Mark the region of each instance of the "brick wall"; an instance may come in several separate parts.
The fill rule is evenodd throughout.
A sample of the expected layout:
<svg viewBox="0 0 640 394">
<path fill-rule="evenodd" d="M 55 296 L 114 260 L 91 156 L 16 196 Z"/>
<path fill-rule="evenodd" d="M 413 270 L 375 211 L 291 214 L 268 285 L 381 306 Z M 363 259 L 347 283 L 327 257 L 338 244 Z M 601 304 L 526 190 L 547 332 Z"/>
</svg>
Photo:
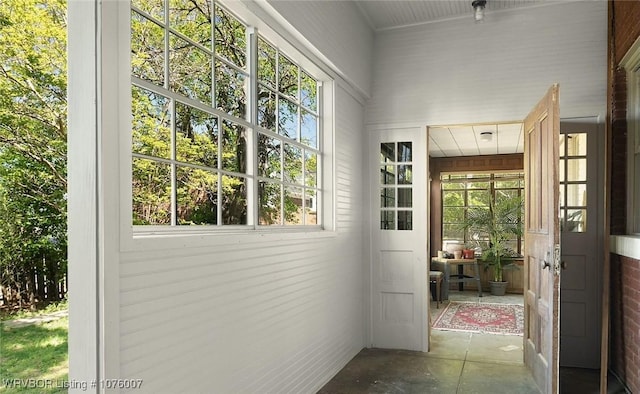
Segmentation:
<svg viewBox="0 0 640 394">
<path fill-rule="evenodd" d="M 626 121 L 627 93 L 625 72 L 619 68 L 620 61 L 640 35 L 640 1 L 613 0 L 609 2 L 609 61 L 608 84 L 608 127 L 610 134 L 611 174 L 610 206 L 611 234 L 624 234 L 626 230 L 627 125 Z M 640 393 L 640 261 L 627 257 L 611 254 L 610 308 L 611 320 L 610 339 L 610 367 L 623 381 L 632 393 Z"/>
<path fill-rule="evenodd" d="M 612 255 L 611 262 L 611 319 L 612 323 L 610 335 L 610 360 L 612 369 L 625 383 L 632 393 L 640 393 L 640 261 L 617 255 Z"/>
<path fill-rule="evenodd" d="M 626 112 L 627 100 L 626 71 L 621 68 L 617 68 L 611 72 L 613 76 L 612 86 L 613 92 L 611 99 L 610 124 L 612 153 L 611 154 L 611 169 L 612 173 L 611 182 L 611 211 L 610 234 L 626 234 L 626 229 L 627 207 L 626 203 L 627 197 L 627 129 Z"/>
<path fill-rule="evenodd" d="M 620 62 L 631 46 L 640 35 L 640 7 L 640 1 L 633 1 L 624 0 L 620 1 L 614 1 L 611 3 L 613 7 L 613 15 L 615 26 L 614 35 L 615 33 L 615 55 L 616 65 Z"/>
</svg>

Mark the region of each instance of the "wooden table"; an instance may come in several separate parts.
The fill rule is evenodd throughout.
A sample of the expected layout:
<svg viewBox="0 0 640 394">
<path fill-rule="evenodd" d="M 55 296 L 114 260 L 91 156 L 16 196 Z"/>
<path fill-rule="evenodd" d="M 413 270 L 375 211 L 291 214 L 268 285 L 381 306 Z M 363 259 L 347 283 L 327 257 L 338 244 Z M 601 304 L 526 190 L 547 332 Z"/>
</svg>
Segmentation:
<svg viewBox="0 0 640 394">
<path fill-rule="evenodd" d="M 431 264 L 431 269 L 440 271 L 444 273 L 444 277 L 442 289 L 442 300 L 448 300 L 449 290 L 449 283 L 459 283 L 459 289 L 461 292 L 464 288 L 464 282 L 476 282 L 478 291 L 478 296 L 482 297 L 480 273 L 477 259 L 451 259 L 432 257 Z M 473 265 L 474 269 L 474 276 L 466 275 L 463 273 L 464 265 Z M 451 265 L 458 265 L 457 273 L 451 273 Z"/>
</svg>

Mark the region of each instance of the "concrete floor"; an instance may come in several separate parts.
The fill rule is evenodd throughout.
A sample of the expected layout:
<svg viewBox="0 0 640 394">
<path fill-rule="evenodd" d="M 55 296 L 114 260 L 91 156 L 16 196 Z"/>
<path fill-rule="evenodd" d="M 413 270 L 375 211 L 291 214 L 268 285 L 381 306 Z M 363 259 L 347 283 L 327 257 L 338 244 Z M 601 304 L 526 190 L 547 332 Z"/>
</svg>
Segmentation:
<svg viewBox="0 0 640 394">
<path fill-rule="evenodd" d="M 486 334 L 432 330 L 431 339 L 431 351 L 427 353 L 400 350 L 364 349 L 353 359 L 330 381 L 317 393 L 322 394 L 391 393 L 455 393 L 520 394 L 540 392 L 523 362 L 523 336 Z M 562 368 L 560 373 L 561 393 L 599 393 L 599 371 L 574 368 Z M 510 295 L 496 297 L 486 294 L 481 298 L 477 298 L 477 292 L 466 292 L 450 291 L 450 300 L 523 304 L 523 295 Z M 435 302 L 431 303 L 432 322 L 446 305 L 446 301 L 437 310 Z M 613 382 L 608 393 L 625 393 Z"/>
</svg>

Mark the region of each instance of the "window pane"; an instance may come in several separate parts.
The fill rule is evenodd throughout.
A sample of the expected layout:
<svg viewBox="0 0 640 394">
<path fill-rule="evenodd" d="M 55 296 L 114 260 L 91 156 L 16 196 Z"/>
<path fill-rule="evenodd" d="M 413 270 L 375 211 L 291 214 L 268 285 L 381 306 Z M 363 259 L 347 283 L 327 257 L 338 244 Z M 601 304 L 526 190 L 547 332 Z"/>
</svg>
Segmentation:
<svg viewBox="0 0 640 394">
<path fill-rule="evenodd" d="M 443 182 L 442 184 L 442 188 L 446 190 L 463 190 L 465 187 L 464 183 L 457 183 Z"/>
<path fill-rule="evenodd" d="M 293 183 L 301 185 L 303 184 L 303 176 L 302 172 L 303 168 L 302 164 L 302 149 L 297 147 L 290 144 L 285 143 L 284 150 L 284 181 L 289 183 Z"/>
<path fill-rule="evenodd" d="M 586 184 L 577 184 L 575 185 L 567 185 L 567 206 L 571 207 L 572 206 L 586 206 L 587 203 L 586 198 L 587 197 L 586 192 Z"/>
<path fill-rule="evenodd" d="M 318 127 L 317 117 L 311 113 L 305 110 L 301 110 L 301 134 L 300 141 L 305 144 L 313 148 L 317 148 L 317 125 Z"/>
<path fill-rule="evenodd" d="M 258 104 L 257 102 L 258 110 L 258 125 L 267 129 L 274 131 L 276 131 L 276 93 L 259 84 L 258 89 Z"/>
<path fill-rule="evenodd" d="M 258 194 L 259 202 L 259 225 L 280 225 L 282 217 L 281 212 L 281 185 L 276 183 L 260 181 L 259 184 Z"/>
<path fill-rule="evenodd" d="M 165 55 L 164 44 L 164 30 L 158 25 L 152 22 L 132 10 L 131 27 L 131 57 L 132 75 L 160 86 L 164 85 L 164 59 Z"/>
<path fill-rule="evenodd" d="M 398 211 L 398 230 L 412 230 L 412 211 Z"/>
<path fill-rule="evenodd" d="M 566 185 L 561 184 L 559 187 L 559 201 L 560 207 L 565 207 L 565 199 L 564 197 L 566 193 L 565 194 Z"/>
<path fill-rule="evenodd" d="M 398 165 L 398 184 L 412 184 L 412 165 Z"/>
<path fill-rule="evenodd" d="M 217 224 L 217 204 L 218 200 L 217 185 L 217 175 L 208 171 L 186 167 L 177 167 L 176 181 L 177 201 L 176 212 L 177 218 L 176 222 L 180 225 L 203 224 Z"/>
<path fill-rule="evenodd" d="M 467 184 L 467 189 L 489 189 L 490 185 L 489 186 L 489 182 L 470 182 L 468 183 Z"/>
<path fill-rule="evenodd" d="M 302 70 L 301 75 L 301 88 L 300 92 L 301 100 L 301 104 L 305 107 L 313 111 L 317 111 L 317 84 L 316 80 Z"/>
<path fill-rule="evenodd" d="M 176 131 L 176 160 L 184 162 L 217 168 L 218 156 L 218 136 L 219 134 L 217 117 L 176 101 L 175 107 L 176 113 L 175 127 Z"/>
<path fill-rule="evenodd" d="M 207 48 L 211 49 L 211 23 L 210 25 L 212 11 L 211 8 L 211 2 L 207 0 L 193 0 L 186 2 L 183 0 L 170 0 L 169 5 L 170 12 L 169 13 L 170 24 L 174 29 Z"/>
<path fill-rule="evenodd" d="M 169 66 L 170 70 L 170 89 L 192 99 L 197 100 L 205 104 L 211 105 L 211 96 L 212 56 L 176 36 L 173 34 L 170 35 L 170 62 Z"/>
<path fill-rule="evenodd" d="M 562 158 L 561 158 L 559 162 L 559 180 L 560 182 L 564 182 L 565 180 L 565 165 L 566 159 Z"/>
<path fill-rule="evenodd" d="M 395 230 L 396 226 L 395 225 L 395 211 L 381 211 L 381 227 L 379 228 L 386 230 Z"/>
<path fill-rule="evenodd" d="M 381 143 L 381 151 L 380 149 L 381 155 L 380 159 L 381 163 L 394 162 L 395 158 L 395 143 Z"/>
<path fill-rule="evenodd" d="M 571 232 L 586 232 L 586 210 L 582 209 L 578 210 L 572 209 L 568 209 L 566 216 L 566 224 L 564 230 Z"/>
<path fill-rule="evenodd" d="M 298 76 L 299 68 L 286 57 L 280 54 L 278 58 L 279 60 L 278 65 L 279 69 L 278 86 L 279 92 L 288 96 L 294 99 L 298 99 Z"/>
<path fill-rule="evenodd" d="M 388 207 L 395 207 L 395 188 L 381 188 L 381 207 L 385 208 Z"/>
<path fill-rule="evenodd" d="M 223 224 L 230 225 L 242 225 L 247 224 L 247 198 L 246 193 L 247 187 L 245 178 L 223 175 L 222 180 L 223 199 L 222 202 L 222 218 Z"/>
<path fill-rule="evenodd" d="M 132 5 L 144 11 L 155 18 L 161 21 L 164 20 L 164 1 L 157 1 L 135 0 L 130 1 Z"/>
<path fill-rule="evenodd" d="M 446 191 L 442 193 L 443 195 L 443 206 L 464 206 L 464 199 L 463 192 L 457 191 Z"/>
<path fill-rule="evenodd" d="M 216 61 L 215 77 L 216 85 L 216 104 L 218 108 L 233 116 L 243 119 L 245 118 L 247 109 L 246 100 L 246 76 L 220 61 Z"/>
<path fill-rule="evenodd" d="M 133 217 L 131 222 L 135 225 L 167 225 L 171 224 L 171 173 L 170 166 L 167 164 L 145 159 L 133 158 L 132 165 L 132 211 Z"/>
<path fill-rule="evenodd" d="M 160 158 L 170 159 L 170 145 L 171 137 L 170 122 L 171 118 L 169 109 L 170 101 L 166 98 L 144 89 L 132 86 L 132 152 Z"/>
<path fill-rule="evenodd" d="M 397 161 L 400 162 L 411 162 L 412 160 L 412 143 L 410 142 L 399 142 L 398 145 L 398 154 Z"/>
<path fill-rule="evenodd" d="M 381 166 L 381 176 L 380 180 L 381 184 L 395 184 L 395 166 L 393 165 L 388 165 L 384 166 Z"/>
<path fill-rule="evenodd" d="M 298 130 L 298 106 L 289 100 L 279 96 L 279 121 L 278 119 L 279 128 L 278 133 L 292 139 L 296 139 Z"/>
<path fill-rule="evenodd" d="M 519 188 L 520 186 L 520 180 L 510 180 L 508 181 L 498 181 L 494 182 L 494 188 L 497 189 L 508 189 Z"/>
<path fill-rule="evenodd" d="M 305 186 L 316 187 L 318 186 L 317 178 L 318 170 L 318 155 L 314 153 L 305 152 Z"/>
<path fill-rule="evenodd" d="M 489 206 L 490 196 L 490 192 L 487 190 L 472 190 L 468 192 L 468 206 Z"/>
<path fill-rule="evenodd" d="M 281 141 L 262 134 L 258 134 L 258 176 L 267 177 L 276 179 L 280 179 L 281 175 L 281 169 L 282 165 L 281 160 Z"/>
<path fill-rule="evenodd" d="M 465 210 L 464 207 L 443 207 L 442 219 L 443 223 L 464 223 L 464 214 Z"/>
<path fill-rule="evenodd" d="M 303 192 L 302 188 L 292 187 L 285 187 L 284 203 L 285 215 L 285 224 L 302 224 L 302 213 Z"/>
<path fill-rule="evenodd" d="M 443 224 L 443 240 L 455 240 L 464 241 L 464 234 L 462 229 L 460 225 L 454 224 Z"/>
<path fill-rule="evenodd" d="M 398 188 L 397 192 L 398 194 L 398 207 L 404 207 L 408 208 L 412 207 L 412 188 Z"/>
<path fill-rule="evenodd" d="M 224 120 L 222 123 L 223 127 L 222 142 L 222 169 L 228 171 L 239 173 L 246 173 L 246 152 L 247 154 L 246 128 L 238 124 Z"/>
<path fill-rule="evenodd" d="M 312 189 L 305 189 L 305 224 L 308 225 L 313 225 L 317 224 L 317 202 L 316 197 L 317 199 L 316 191 Z"/>
<path fill-rule="evenodd" d="M 237 19 L 220 7 L 215 6 L 215 25 L 216 29 L 215 38 L 215 53 L 241 68 L 245 68 L 246 64 L 246 35 L 245 28 Z"/>
<path fill-rule="evenodd" d="M 587 181 L 587 159 L 567 159 L 567 181 Z"/>
<path fill-rule="evenodd" d="M 499 202 L 516 198 L 518 198 L 518 190 L 496 190 L 495 193 L 495 198 L 496 202 Z"/>
<path fill-rule="evenodd" d="M 258 40 L 258 80 L 274 89 L 276 88 L 276 50 L 269 44 L 260 37 Z"/>
<path fill-rule="evenodd" d="M 573 134 L 567 134 L 566 139 L 567 137 L 567 156 L 586 156 L 587 152 L 587 137 L 586 133 L 577 133 Z"/>
</svg>

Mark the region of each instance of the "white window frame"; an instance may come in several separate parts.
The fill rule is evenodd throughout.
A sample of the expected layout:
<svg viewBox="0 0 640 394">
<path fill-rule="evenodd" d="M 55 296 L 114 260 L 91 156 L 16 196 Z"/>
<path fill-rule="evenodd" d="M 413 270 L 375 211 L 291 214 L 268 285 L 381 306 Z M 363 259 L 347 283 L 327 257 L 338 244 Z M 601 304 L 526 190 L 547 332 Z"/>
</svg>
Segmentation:
<svg viewBox="0 0 640 394">
<path fill-rule="evenodd" d="M 640 180 L 638 179 L 640 176 L 640 38 L 638 38 L 622 60 L 620 65 L 625 68 L 627 79 L 627 139 L 628 137 L 627 145 L 628 149 L 627 154 L 628 165 L 627 172 L 627 210 L 628 214 L 627 233 L 632 234 L 640 235 Z"/>
<path fill-rule="evenodd" d="M 319 163 L 317 177 L 319 186 L 315 209 L 319 209 L 318 225 L 287 225 L 275 226 L 259 225 L 257 216 L 258 202 L 255 192 L 248 193 L 247 198 L 248 219 L 252 223 L 245 225 L 197 225 L 183 226 L 161 225 L 132 225 L 127 232 L 137 239 L 148 239 L 153 236 L 182 235 L 193 235 L 198 236 L 212 234 L 277 232 L 313 232 L 335 231 L 335 190 L 334 123 L 335 81 L 329 68 L 317 60 L 310 50 L 301 45 L 295 45 L 283 27 L 272 28 L 273 23 L 264 21 L 254 13 L 251 7 L 243 2 L 215 0 L 246 25 L 249 32 L 257 36 L 257 32 L 271 44 L 275 46 L 300 67 L 315 78 L 318 82 L 319 129 L 318 134 Z M 130 221 L 132 211 L 131 164 L 123 166 L 130 182 L 122 193 L 121 205 L 123 209 L 120 219 Z M 257 185 L 258 176 L 253 170 L 255 146 L 247 146 L 250 153 L 247 176 L 247 181 Z M 124 139 L 129 141 L 128 155 L 121 155 L 131 157 L 131 125 L 128 125 L 128 137 Z M 127 53 L 131 52 L 130 31 L 129 27 L 129 38 L 126 44 Z M 250 74 L 250 78 L 257 78 L 257 75 Z M 249 107 L 253 107 L 253 101 L 249 101 Z M 247 144 L 253 144 L 252 137 Z M 210 112 L 219 112 L 216 108 Z M 252 136 L 257 132 L 254 128 Z"/>
</svg>

